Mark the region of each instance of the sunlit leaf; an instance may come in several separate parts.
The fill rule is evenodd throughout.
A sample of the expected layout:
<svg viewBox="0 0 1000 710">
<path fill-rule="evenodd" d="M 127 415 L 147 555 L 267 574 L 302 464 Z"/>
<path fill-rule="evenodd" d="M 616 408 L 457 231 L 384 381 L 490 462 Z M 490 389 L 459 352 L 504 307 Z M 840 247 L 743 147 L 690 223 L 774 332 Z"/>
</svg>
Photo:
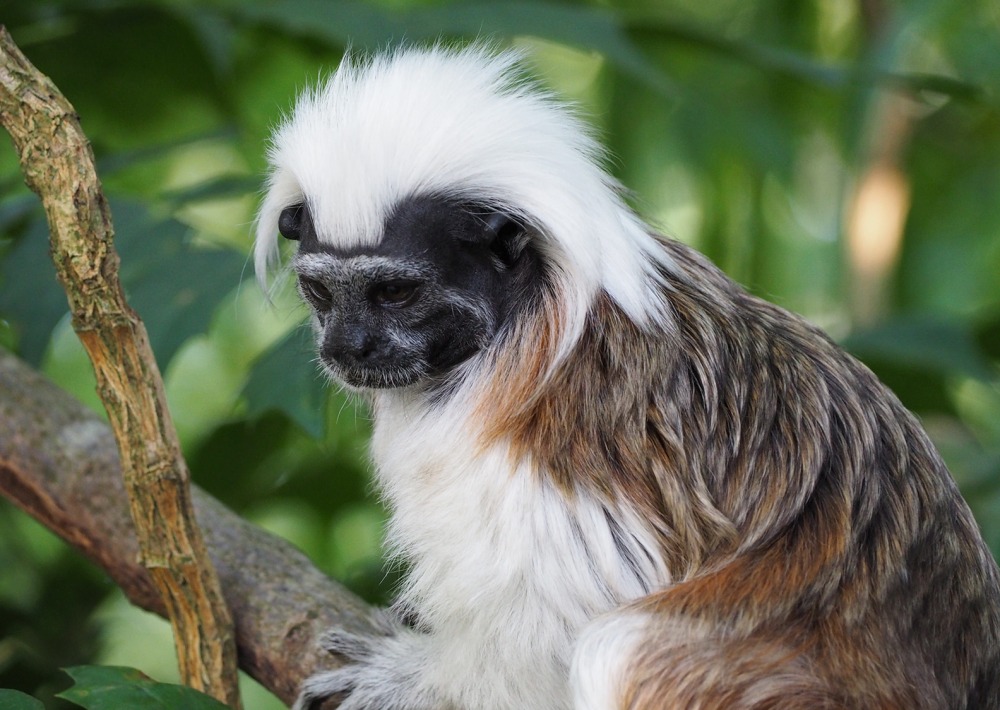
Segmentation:
<svg viewBox="0 0 1000 710">
<path fill-rule="evenodd" d="M 230 127 L 220 129 L 214 128 L 188 135 L 127 150 L 123 150 L 100 156 L 96 161 L 98 173 L 104 176 L 166 157 L 180 149 L 202 141 L 230 140 L 235 138 L 235 131 Z"/>
<path fill-rule="evenodd" d="M 178 204 L 238 197 L 253 194 L 260 190 L 261 180 L 259 176 L 234 175 L 228 175 L 202 182 L 192 186 L 169 192 L 164 197 Z"/>
</svg>

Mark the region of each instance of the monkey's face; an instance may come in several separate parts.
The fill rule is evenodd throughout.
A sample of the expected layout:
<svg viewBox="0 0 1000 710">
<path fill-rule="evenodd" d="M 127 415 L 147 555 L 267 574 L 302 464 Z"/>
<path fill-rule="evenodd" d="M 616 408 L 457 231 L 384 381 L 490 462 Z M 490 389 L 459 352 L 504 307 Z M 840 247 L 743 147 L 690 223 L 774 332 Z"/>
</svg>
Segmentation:
<svg viewBox="0 0 1000 710">
<path fill-rule="evenodd" d="M 522 297 L 525 286 L 537 279 L 538 259 L 528 245 L 524 229 L 514 220 L 499 212 L 439 198 L 413 198 L 398 205 L 385 222 L 380 240 L 373 246 L 338 248 L 322 240 L 304 203 L 283 210 L 278 227 L 283 236 L 301 243 L 293 263 L 300 292 L 313 311 L 320 359 L 329 373 L 349 386 L 360 388 L 393 388 L 438 379 L 489 345 L 508 319 L 514 297 Z"/>
</svg>

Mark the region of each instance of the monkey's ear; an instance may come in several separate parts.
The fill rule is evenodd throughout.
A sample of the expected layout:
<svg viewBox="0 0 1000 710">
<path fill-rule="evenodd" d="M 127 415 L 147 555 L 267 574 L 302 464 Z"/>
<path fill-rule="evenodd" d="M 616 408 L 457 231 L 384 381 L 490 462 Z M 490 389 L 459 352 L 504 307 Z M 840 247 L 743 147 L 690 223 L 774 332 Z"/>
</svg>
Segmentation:
<svg viewBox="0 0 1000 710">
<path fill-rule="evenodd" d="M 483 222 L 485 229 L 484 236 L 491 250 L 506 268 L 510 268 L 516 263 L 528 242 L 528 236 L 525 228 L 519 221 L 504 212 L 494 211 L 484 217 Z"/>
<path fill-rule="evenodd" d="M 278 230 L 281 235 L 287 239 L 299 242 L 299 251 L 315 251 L 319 246 L 315 231 L 314 224 L 306 203 L 298 203 L 285 208 L 279 213 Z"/>
<path fill-rule="evenodd" d="M 287 239 L 297 241 L 301 239 L 304 225 L 304 220 L 309 218 L 304 204 L 300 203 L 285 208 L 280 212 L 278 223 L 278 230 L 281 235 Z"/>
</svg>

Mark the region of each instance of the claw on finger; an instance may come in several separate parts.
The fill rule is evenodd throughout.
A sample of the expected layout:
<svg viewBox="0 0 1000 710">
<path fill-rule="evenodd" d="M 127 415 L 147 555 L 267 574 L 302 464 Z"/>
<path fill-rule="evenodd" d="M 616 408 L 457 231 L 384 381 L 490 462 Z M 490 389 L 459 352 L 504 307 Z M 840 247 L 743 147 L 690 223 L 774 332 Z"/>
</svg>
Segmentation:
<svg viewBox="0 0 1000 710">
<path fill-rule="evenodd" d="M 302 684 L 299 696 L 293 706 L 292 710 L 317 710 L 324 701 L 332 697 L 345 694 L 351 691 L 355 684 L 354 674 L 348 669 L 338 669 L 332 671 L 322 672 L 309 677 Z"/>
<path fill-rule="evenodd" d="M 345 657 L 351 660 L 361 660 L 371 655 L 372 639 L 366 636 L 338 630 L 325 632 L 319 639 L 319 644 L 325 651 Z"/>
</svg>

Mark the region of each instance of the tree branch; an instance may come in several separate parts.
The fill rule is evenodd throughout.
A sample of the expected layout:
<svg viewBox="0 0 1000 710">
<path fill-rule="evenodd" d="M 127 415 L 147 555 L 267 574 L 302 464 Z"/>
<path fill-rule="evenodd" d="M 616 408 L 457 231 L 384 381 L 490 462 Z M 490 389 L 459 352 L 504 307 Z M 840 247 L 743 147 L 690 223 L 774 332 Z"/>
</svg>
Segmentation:
<svg viewBox="0 0 1000 710">
<path fill-rule="evenodd" d="M 117 440 L 129 504 L 138 535 L 140 556 L 167 608 L 173 631 L 182 682 L 208 693 L 234 708 L 240 708 L 236 652 L 231 616 L 193 514 L 188 473 L 166 403 L 163 383 L 142 321 L 126 302 L 118 277 L 119 259 L 114 247 L 111 216 L 94 167 L 93 154 L 72 106 L 47 77 L 38 72 L 18 49 L 4 27 L 0 26 L 0 118 L 15 144 L 27 185 L 40 196 L 48 218 L 52 257 L 69 301 L 73 325 L 93 364 L 99 392 Z"/>
<path fill-rule="evenodd" d="M 90 355 L 114 436 L 108 426 L 10 355 L 0 352 L 0 491 L 103 567 L 136 604 L 172 618 L 182 679 L 235 707 L 239 705 L 236 677 L 236 646 L 243 667 L 284 700 L 292 700 L 303 677 L 333 660 L 316 652 L 315 634 L 334 625 L 370 634 L 369 607 L 317 572 L 302 555 L 283 542 L 249 525 L 199 490 L 190 491 L 188 474 L 167 409 L 162 384 L 142 323 L 125 301 L 118 279 L 110 216 L 93 164 L 93 155 L 72 107 L 51 82 L 29 64 L 0 25 L 0 119 L 14 140 L 27 184 L 41 196 L 50 226 L 53 258 L 69 299 L 74 327 Z"/>
<path fill-rule="evenodd" d="M 0 349 L 0 492 L 102 567 L 136 605 L 165 616 L 165 608 L 148 572 L 138 563 L 138 546 L 125 494 L 115 442 L 109 427 L 88 409 L 9 353 Z M 321 573 L 296 548 L 244 520 L 196 487 L 192 490 L 196 515 L 234 620 L 240 666 L 285 702 L 292 701 L 302 680 L 317 669 L 333 667 L 336 660 L 317 651 L 317 635 L 332 626 L 360 633 L 373 633 L 368 605 Z"/>
</svg>

